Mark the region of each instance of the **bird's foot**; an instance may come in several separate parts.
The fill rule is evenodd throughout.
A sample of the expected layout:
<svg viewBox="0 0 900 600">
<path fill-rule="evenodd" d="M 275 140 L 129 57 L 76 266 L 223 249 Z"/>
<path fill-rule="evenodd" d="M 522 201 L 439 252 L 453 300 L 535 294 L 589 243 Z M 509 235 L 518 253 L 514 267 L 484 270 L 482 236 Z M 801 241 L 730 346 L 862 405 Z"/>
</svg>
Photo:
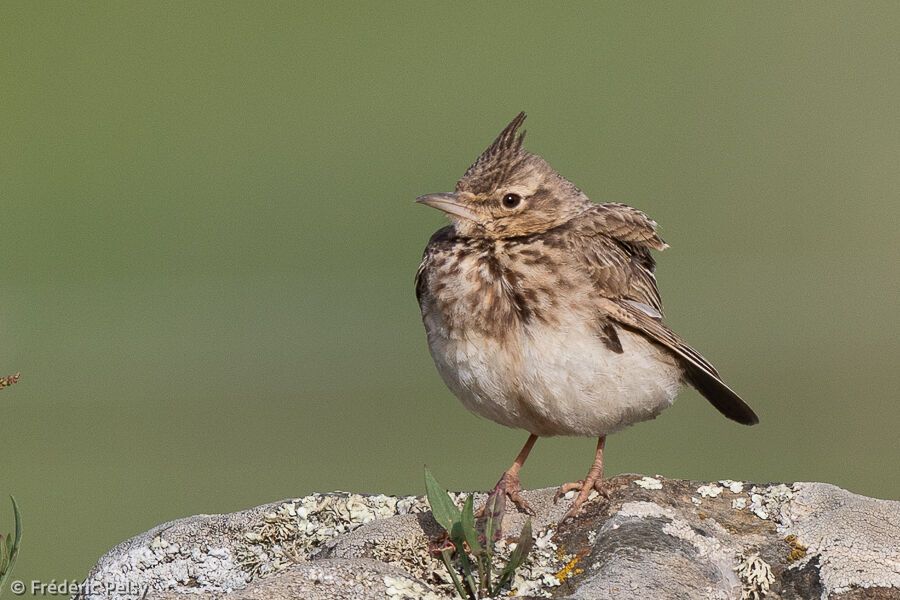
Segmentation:
<svg viewBox="0 0 900 600">
<path fill-rule="evenodd" d="M 536 514 L 521 495 L 522 489 L 518 475 L 507 470 L 493 489 L 491 494 L 502 493 L 511 501 L 523 512 L 530 515 Z M 483 517 L 485 512 L 486 504 L 481 506 L 475 516 L 479 518 Z"/>
<path fill-rule="evenodd" d="M 609 493 L 603 484 L 603 480 L 599 477 L 593 477 L 590 473 L 586 478 L 576 482 L 566 483 L 560 486 L 554 498 L 554 502 L 556 502 L 570 491 L 579 490 L 579 492 L 570 508 L 561 520 L 563 522 L 577 515 L 580 511 L 582 504 L 589 498 L 592 491 L 597 491 L 599 495 L 609 500 Z"/>
</svg>

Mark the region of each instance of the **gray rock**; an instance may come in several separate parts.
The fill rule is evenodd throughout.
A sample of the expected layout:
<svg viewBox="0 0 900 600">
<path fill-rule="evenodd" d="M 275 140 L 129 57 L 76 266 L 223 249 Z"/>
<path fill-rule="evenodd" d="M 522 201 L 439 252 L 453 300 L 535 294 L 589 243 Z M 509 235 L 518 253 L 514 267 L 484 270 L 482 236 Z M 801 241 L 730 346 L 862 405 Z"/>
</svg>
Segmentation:
<svg viewBox="0 0 900 600">
<path fill-rule="evenodd" d="M 291 600 L 298 599 L 321 600 L 340 600 L 348 598 L 371 600 L 381 600 L 385 598 L 421 598 L 425 600 L 443 600 L 443 596 L 432 594 L 425 585 L 400 569 L 379 561 L 370 559 L 321 559 L 297 564 L 266 577 L 257 578 L 243 588 L 224 595 L 231 600 Z M 222 598 L 223 594 L 205 590 L 190 594 L 179 590 L 170 590 L 152 597 L 162 600 L 182 600 L 187 597 L 193 600 L 211 600 Z"/>
<path fill-rule="evenodd" d="M 531 519 L 536 544 L 511 586 L 518 598 L 548 597 L 574 599 L 640 598 L 645 599 L 847 599 L 900 598 L 900 503 L 863 497 L 825 483 L 755 484 L 727 481 L 708 483 L 624 475 L 607 480 L 608 501 L 599 497 L 587 503 L 580 517 L 558 526 L 570 500 L 553 503 L 554 488 L 524 492 L 536 515 Z M 86 598 L 133 599 L 147 591 L 147 598 L 308 599 L 426 598 L 432 600 L 455 597 L 448 571 L 429 550 L 441 533 L 422 497 L 361 496 L 338 492 L 282 501 L 229 515 L 198 516 L 167 523 L 116 546 L 97 563 L 86 580 Z M 512 510 L 503 516 L 504 539 L 498 542 L 500 555 L 507 554 L 527 517 Z M 476 507 L 486 495 L 475 493 Z"/>
</svg>

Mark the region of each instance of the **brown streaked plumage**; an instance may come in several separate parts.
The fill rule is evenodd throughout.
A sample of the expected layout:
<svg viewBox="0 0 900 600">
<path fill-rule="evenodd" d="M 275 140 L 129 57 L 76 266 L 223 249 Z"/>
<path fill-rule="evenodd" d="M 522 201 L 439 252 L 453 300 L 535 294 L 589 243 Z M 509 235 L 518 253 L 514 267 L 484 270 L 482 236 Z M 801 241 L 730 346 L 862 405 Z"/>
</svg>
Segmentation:
<svg viewBox="0 0 900 600">
<path fill-rule="evenodd" d="M 417 201 L 448 213 L 452 224 L 437 231 L 428 243 L 416 277 L 416 291 L 433 359 L 445 383 L 471 411 L 504 425 L 524 429 L 531 435 L 514 463 L 497 484 L 524 510 L 530 510 L 520 495 L 519 471 L 538 436 L 581 435 L 598 437 L 597 454 L 585 480 L 560 487 L 560 494 L 575 488 L 580 491 L 567 516 L 574 515 L 593 489 L 600 491 L 605 436 L 634 423 L 653 418 L 670 405 L 684 383 L 694 386 L 725 416 L 747 425 L 758 423 L 756 415 L 721 379 L 714 367 L 662 323 L 662 305 L 655 278 L 652 251 L 668 248 L 656 231 L 656 224 L 641 211 L 619 203 L 596 204 L 541 158 L 522 149 L 524 133 L 516 135 L 526 116 L 521 112 L 468 169 L 453 192 L 421 196 Z"/>
</svg>

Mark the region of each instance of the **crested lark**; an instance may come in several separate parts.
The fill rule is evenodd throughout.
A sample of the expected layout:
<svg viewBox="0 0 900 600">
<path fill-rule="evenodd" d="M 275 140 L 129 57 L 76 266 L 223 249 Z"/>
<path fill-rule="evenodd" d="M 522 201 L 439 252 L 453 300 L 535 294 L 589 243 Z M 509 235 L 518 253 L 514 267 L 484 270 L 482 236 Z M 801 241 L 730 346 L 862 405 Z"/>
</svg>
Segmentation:
<svg viewBox="0 0 900 600">
<path fill-rule="evenodd" d="M 682 385 L 691 384 L 727 417 L 748 426 L 759 422 L 751 408 L 721 380 L 715 368 L 663 324 L 651 250 L 663 251 L 667 246 L 657 234 L 655 223 L 639 210 L 617 203 L 594 203 L 578 188 L 555 171 L 543 158 L 522 149 L 524 132 L 516 136 L 526 114 L 520 113 L 461 177 L 454 192 L 423 195 L 416 201 L 446 212 L 452 223 L 431 236 L 416 277 L 416 291 L 433 359 L 445 383 L 469 410 L 503 425 L 531 432 L 519 455 L 497 484 L 522 510 L 531 511 L 521 496 L 518 473 L 538 436 L 571 435 L 599 437 L 595 459 L 585 479 L 561 486 L 558 496 L 574 488 L 580 491 L 565 518 L 576 514 L 593 489 L 600 491 L 605 436 L 637 422 L 651 419 L 672 404 Z"/>
</svg>

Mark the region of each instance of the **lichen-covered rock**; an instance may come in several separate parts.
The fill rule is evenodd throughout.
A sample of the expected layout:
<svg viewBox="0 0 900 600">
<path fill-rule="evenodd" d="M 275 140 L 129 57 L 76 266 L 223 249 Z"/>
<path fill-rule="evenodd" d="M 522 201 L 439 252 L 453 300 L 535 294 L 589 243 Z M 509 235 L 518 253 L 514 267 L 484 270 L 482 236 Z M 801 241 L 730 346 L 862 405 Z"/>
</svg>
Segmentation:
<svg viewBox="0 0 900 600">
<path fill-rule="evenodd" d="M 826 595 L 850 593 L 862 582 L 867 583 L 869 588 L 891 588 L 900 591 L 900 513 L 897 502 L 869 499 L 823 483 L 806 483 L 794 485 L 794 493 L 790 502 L 782 504 L 779 519 L 781 532 L 790 532 L 795 547 L 800 543 L 806 555 L 797 557 L 797 567 L 801 567 L 812 561 L 816 561 Z"/>
<path fill-rule="evenodd" d="M 696 482 L 626 475 L 607 480 L 608 499 L 596 498 L 586 504 L 581 516 L 559 525 L 569 501 L 553 502 L 554 488 L 524 492 L 536 515 L 532 518 L 535 546 L 507 592 L 519 598 L 609 599 L 613 598 L 672 599 L 830 599 L 900 598 L 900 503 L 862 497 L 828 484 L 808 483 L 755 485 L 738 481 Z M 199 516 L 167 523 L 114 547 L 91 571 L 86 583 L 87 598 L 134 599 L 134 590 L 149 588 L 147 599 L 206 598 L 402 599 L 455 597 L 449 573 L 428 547 L 441 533 L 422 498 L 333 493 L 283 501 L 228 515 Z M 504 538 L 497 543 L 500 560 L 510 552 L 509 545 L 525 523 L 525 515 L 510 510 L 504 517 Z M 485 494 L 475 493 L 475 503 L 484 502 Z"/>
<path fill-rule="evenodd" d="M 229 595 L 245 600 L 342 600 L 348 598 L 364 600 L 400 600 L 404 599 L 431 600 L 445 600 L 445 596 L 439 595 L 429 590 L 427 586 L 400 569 L 376 560 L 366 559 L 345 560 L 341 559 L 325 559 L 299 563 L 266 577 L 256 578 L 245 587 Z M 222 598 L 222 594 L 203 590 L 189 595 L 183 591 L 172 590 L 152 596 L 158 600 L 211 600 Z"/>
</svg>

